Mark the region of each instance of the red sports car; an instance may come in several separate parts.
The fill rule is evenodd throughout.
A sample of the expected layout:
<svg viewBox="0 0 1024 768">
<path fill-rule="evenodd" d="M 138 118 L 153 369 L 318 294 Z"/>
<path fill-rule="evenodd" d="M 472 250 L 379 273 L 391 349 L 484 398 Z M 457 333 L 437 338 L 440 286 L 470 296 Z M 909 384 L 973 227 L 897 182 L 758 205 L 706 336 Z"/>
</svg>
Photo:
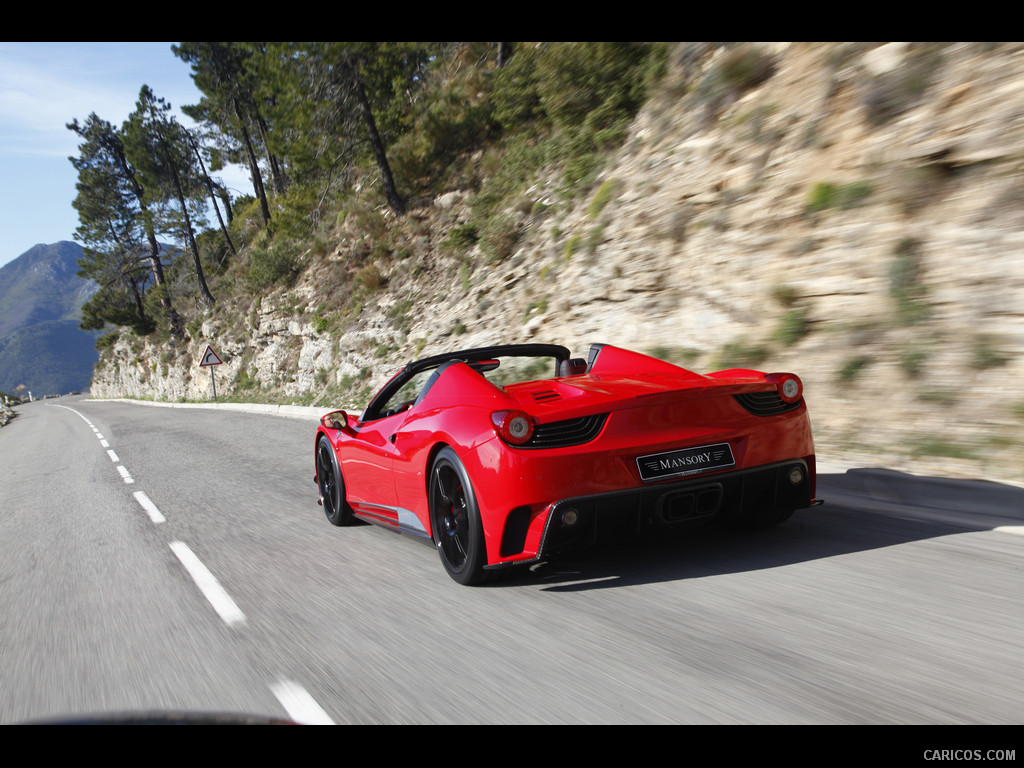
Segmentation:
<svg viewBox="0 0 1024 768">
<path fill-rule="evenodd" d="M 407 364 L 376 394 L 359 418 L 338 410 L 323 416 L 315 438 L 315 479 L 328 521 L 340 526 L 362 519 L 433 542 L 448 573 L 460 584 L 474 584 L 503 569 L 537 561 L 567 548 L 643 532 L 653 527 L 677 528 L 718 519 L 733 527 L 765 527 L 785 521 L 795 510 L 815 504 L 815 453 L 800 380 L 795 374 L 733 369 L 701 375 L 649 356 L 608 345 L 593 344 L 587 360 L 571 358 L 567 348 L 548 344 L 522 344 L 472 349 L 433 356 Z"/>
</svg>

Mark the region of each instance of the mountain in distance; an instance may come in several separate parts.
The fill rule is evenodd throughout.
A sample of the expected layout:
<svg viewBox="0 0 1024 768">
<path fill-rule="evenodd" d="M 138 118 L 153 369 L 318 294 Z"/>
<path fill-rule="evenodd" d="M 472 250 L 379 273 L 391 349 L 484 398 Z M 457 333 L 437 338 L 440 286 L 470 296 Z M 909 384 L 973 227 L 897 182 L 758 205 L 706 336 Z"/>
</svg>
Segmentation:
<svg viewBox="0 0 1024 768">
<path fill-rule="evenodd" d="M 93 367 L 98 359 L 95 341 L 100 332 L 88 332 L 80 330 L 81 306 L 98 290 L 94 282 L 78 277 L 78 260 L 82 255 L 82 247 L 75 242 L 63 241 L 52 245 L 39 244 L 0 268 L 0 391 L 14 392 L 21 384 L 36 397 L 88 389 L 91 380 Z"/>
</svg>

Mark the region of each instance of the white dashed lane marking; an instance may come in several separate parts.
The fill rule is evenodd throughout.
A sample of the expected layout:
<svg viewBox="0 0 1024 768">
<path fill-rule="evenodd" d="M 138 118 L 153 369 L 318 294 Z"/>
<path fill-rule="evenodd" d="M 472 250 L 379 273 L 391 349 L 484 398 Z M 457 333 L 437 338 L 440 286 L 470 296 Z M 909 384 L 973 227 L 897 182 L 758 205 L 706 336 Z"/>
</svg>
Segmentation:
<svg viewBox="0 0 1024 768">
<path fill-rule="evenodd" d="M 283 680 L 271 686 L 271 690 L 294 721 L 298 723 L 310 725 L 333 725 L 334 723 L 327 714 L 304 688 L 289 680 Z"/>
<path fill-rule="evenodd" d="M 200 590 L 228 626 L 240 625 L 245 623 L 245 616 L 214 576 L 191 550 L 187 545 L 179 541 L 169 544 L 172 550 L 182 563 Z"/>
<path fill-rule="evenodd" d="M 179 541 L 169 544 L 172 550 L 202 593 L 225 623 L 232 627 L 246 624 L 245 616 L 218 581 L 187 545 Z M 270 686 L 272 692 L 295 722 L 314 725 L 334 725 L 332 719 L 304 688 L 289 680 L 283 680 Z M 135 482 L 103 434 L 81 413 L 65 406 L 55 406 L 70 410 L 84 420 L 89 428 L 93 431 L 126 484 Z M 132 495 L 154 524 L 165 523 L 166 518 L 144 491 L 135 491 Z"/>
<path fill-rule="evenodd" d="M 166 519 L 144 491 L 135 491 L 133 495 L 142 508 L 146 511 L 153 523 L 158 524 L 165 522 Z"/>
</svg>

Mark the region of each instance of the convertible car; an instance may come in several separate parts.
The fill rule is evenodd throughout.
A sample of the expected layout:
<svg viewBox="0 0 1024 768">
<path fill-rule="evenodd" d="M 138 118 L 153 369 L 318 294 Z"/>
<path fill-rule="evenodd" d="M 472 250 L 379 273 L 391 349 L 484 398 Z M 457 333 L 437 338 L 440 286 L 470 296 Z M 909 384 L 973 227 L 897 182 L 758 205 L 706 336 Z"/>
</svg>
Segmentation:
<svg viewBox="0 0 1024 768">
<path fill-rule="evenodd" d="M 506 568 L 539 561 L 561 550 L 665 528 L 678 529 L 718 520 L 733 528 L 767 527 L 783 522 L 796 510 L 816 504 L 814 447 L 800 380 L 795 374 L 733 369 L 701 375 L 652 357 L 601 343 L 590 346 L 588 359 L 572 358 L 566 347 L 547 344 L 521 344 L 471 349 L 432 356 L 407 364 L 383 387 L 359 417 L 338 410 L 323 416 L 315 437 L 315 480 L 327 519 L 340 527 L 362 519 L 433 542 L 449 575 L 460 584 L 475 584 Z"/>
</svg>

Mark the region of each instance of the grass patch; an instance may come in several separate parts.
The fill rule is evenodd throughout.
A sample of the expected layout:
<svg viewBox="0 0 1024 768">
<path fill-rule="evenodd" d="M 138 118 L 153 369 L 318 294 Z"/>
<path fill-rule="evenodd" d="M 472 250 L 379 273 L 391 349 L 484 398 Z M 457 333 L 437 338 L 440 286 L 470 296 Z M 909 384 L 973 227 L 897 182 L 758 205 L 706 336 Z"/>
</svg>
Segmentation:
<svg viewBox="0 0 1024 768">
<path fill-rule="evenodd" d="M 923 438 L 915 441 L 912 451 L 912 456 L 929 456 L 960 459 L 976 459 L 977 455 L 970 447 L 941 438 Z"/>
<path fill-rule="evenodd" d="M 397 302 L 388 309 L 387 314 L 389 318 L 393 321 L 397 329 L 403 331 L 407 331 L 410 320 L 410 311 L 414 305 L 412 299 L 404 299 Z"/>
<path fill-rule="evenodd" d="M 981 371 L 1006 365 L 1011 361 L 1011 356 L 1000 348 L 991 336 L 982 335 L 974 337 L 971 356 L 971 367 L 975 370 Z"/>
<path fill-rule="evenodd" d="M 787 284 L 776 284 L 771 290 L 771 295 L 773 299 L 783 307 L 790 308 L 795 307 L 800 297 L 798 292 L 794 287 Z"/>
<path fill-rule="evenodd" d="M 260 292 L 271 286 L 289 284 L 298 272 L 299 268 L 296 247 L 293 243 L 283 239 L 277 239 L 265 245 L 253 243 L 250 250 L 250 263 L 245 275 L 245 281 L 252 292 Z"/>
<path fill-rule="evenodd" d="M 706 120 L 710 120 L 725 105 L 737 99 L 743 92 L 764 82 L 774 74 L 775 66 L 774 58 L 762 48 L 749 43 L 742 43 L 730 49 L 703 76 L 695 89 L 696 98 L 704 104 Z"/>
<path fill-rule="evenodd" d="M 901 324 L 910 325 L 924 320 L 930 312 L 925 301 L 927 290 L 922 281 L 923 273 L 921 242 L 915 238 L 908 237 L 901 240 L 895 248 L 889 274 L 889 294 L 896 305 L 897 318 Z"/>
<path fill-rule="evenodd" d="M 768 358 L 769 352 L 765 346 L 757 344 L 748 344 L 741 342 L 732 342 L 725 345 L 714 357 L 711 364 L 712 370 L 723 370 L 733 368 L 756 368 Z"/>
<path fill-rule="evenodd" d="M 773 338 L 779 343 L 785 346 L 792 346 L 798 342 L 810 333 L 811 325 L 809 317 L 809 310 L 805 305 L 789 309 L 783 316 L 774 334 Z"/>
<path fill-rule="evenodd" d="M 520 228 L 513 218 L 507 215 L 495 215 L 489 219 L 482 229 L 480 240 L 480 246 L 489 263 L 494 263 L 503 261 L 512 255 L 521 236 Z"/>
<path fill-rule="evenodd" d="M 475 245 L 479 239 L 479 234 L 477 226 L 470 224 L 453 227 L 449 232 L 442 244 L 442 248 L 447 251 L 460 252 L 467 250 Z"/>
<path fill-rule="evenodd" d="M 616 179 L 608 179 L 599 187 L 589 204 L 587 209 L 588 215 L 591 219 L 597 219 L 601 213 L 614 196 L 617 190 L 618 182 Z"/>
<path fill-rule="evenodd" d="M 333 325 L 333 319 L 329 316 L 325 316 L 318 313 L 315 313 L 311 319 L 311 326 L 316 333 L 324 334 L 329 333 Z"/>
<path fill-rule="evenodd" d="M 959 401 L 959 391 L 950 389 L 932 388 L 921 391 L 917 394 L 917 398 L 922 401 L 945 407 L 950 407 L 956 405 Z"/>
<path fill-rule="evenodd" d="M 103 350 L 111 347 L 116 343 L 120 336 L 119 331 L 115 330 L 96 338 L 94 345 L 97 350 Z"/>
<path fill-rule="evenodd" d="M 234 378 L 232 384 L 233 391 L 246 391 L 259 390 L 261 387 L 260 381 L 250 375 L 247 368 L 241 368 Z"/>
<path fill-rule="evenodd" d="M 937 73 L 942 62 L 944 43 L 938 42 L 913 43 L 909 48 L 901 66 L 867 80 L 862 87 L 862 102 L 868 122 L 874 126 L 881 126 L 915 106 L 925 92 L 937 78 Z"/>
<path fill-rule="evenodd" d="M 688 347 L 659 345 L 647 350 L 645 353 L 651 356 L 689 369 L 697 360 L 701 354 L 700 350 Z"/>
<path fill-rule="evenodd" d="M 578 252 L 583 241 L 582 235 L 573 235 L 567 240 L 563 249 L 563 255 L 565 260 L 568 261 Z"/>
<path fill-rule="evenodd" d="M 858 181 L 840 185 L 822 181 L 817 183 L 810 189 L 805 207 L 806 212 L 810 214 L 833 208 L 848 210 L 863 204 L 872 191 L 872 185 L 866 181 Z"/>
<path fill-rule="evenodd" d="M 375 292 L 384 286 L 386 282 L 386 277 L 376 265 L 371 263 L 360 268 L 356 274 L 356 282 L 366 290 L 371 292 Z"/>
<path fill-rule="evenodd" d="M 530 302 L 524 313 L 523 321 L 524 325 L 536 311 L 537 314 L 542 314 L 547 311 L 548 301 L 546 297 L 545 297 L 538 300 Z"/>
<path fill-rule="evenodd" d="M 924 367 L 928 357 L 928 352 L 926 348 L 919 344 L 908 344 L 901 348 L 898 361 L 900 367 L 909 378 L 917 378 L 923 373 Z"/>
<path fill-rule="evenodd" d="M 842 384 L 849 384 L 854 382 L 871 362 L 871 358 L 865 355 L 860 355 L 848 359 L 841 367 L 837 373 L 837 380 Z"/>
</svg>

